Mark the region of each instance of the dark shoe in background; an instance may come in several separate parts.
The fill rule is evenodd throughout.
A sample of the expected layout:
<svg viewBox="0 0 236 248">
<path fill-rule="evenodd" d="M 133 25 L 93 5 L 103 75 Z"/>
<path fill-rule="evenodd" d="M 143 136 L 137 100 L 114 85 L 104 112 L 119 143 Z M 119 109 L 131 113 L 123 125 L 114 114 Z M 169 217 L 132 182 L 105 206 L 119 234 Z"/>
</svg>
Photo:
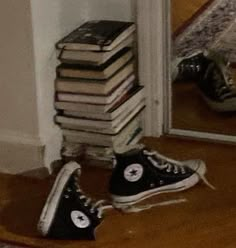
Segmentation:
<svg viewBox="0 0 236 248">
<path fill-rule="evenodd" d="M 198 51 L 186 57 L 175 58 L 172 64 L 172 81 L 180 81 L 178 80 L 185 81 L 196 81 L 200 80 L 203 76 L 209 63 L 210 63 L 209 59 L 205 56 L 203 51 Z"/>
<path fill-rule="evenodd" d="M 208 65 L 203 78 L 198 81 L 198 86 L 200 90 L 202 96 L 205 101 L 212 110 L 219 112 L 229 112 L 236 111 L 236 90 L 235 83 L 232 76 L 232 69 L 227 61 L 224 57 L 219 54 L 215 53 L 209 53 L 208 58 L 212 61 Z"/>
<path fill-rule="evenodd" d="M 173 80 L 182 82 L 189 81 L 195 82 L 200 90 L 201 95 L 209 107 L 213 110 L 219 112 L 231 112 L 236 111 L 236 93 L 235 82 L 233 81 L 231 69 L 229 64 L 226 58 L 220 53 L 216 51 L 210 50 L 196 52 L 188 57 L 176 58 L 172 65 L 173 69 L 172 78 Z"/>
</svg>

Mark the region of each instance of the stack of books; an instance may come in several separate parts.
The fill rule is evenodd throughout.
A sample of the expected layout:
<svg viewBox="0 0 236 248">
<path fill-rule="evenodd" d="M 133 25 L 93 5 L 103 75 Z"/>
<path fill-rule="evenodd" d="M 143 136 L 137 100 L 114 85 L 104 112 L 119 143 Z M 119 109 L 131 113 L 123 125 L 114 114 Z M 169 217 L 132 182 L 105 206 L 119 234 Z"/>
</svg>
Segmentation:
<svg viewBox="0 0 236 248">
<path fill-rule="evenodd" d="M 135 59 L 133 45 L 135 34 L 135 26 L 133 22 L 128 22 L 105 20 L 91 21 L 85 23 L 59 41 L 55 46 L 59 51 L 59 57 L 60 63 L 57 67 L 57 77 L 55 83 L 56 94 L 55 95 L 55 107 L 57 111 L 55 119 L 62 129 L 63 139 L 62 157 L 74 158 L 83 155 L 92 159 L 110 161 L 112 158 L 112 151 L 125 145 L 137 143 L 142 136 L 142 132 L 141 123 L 142 119 L 141 115 L 145 106 L 144 91 L 143 87 L 138 84 L 135 68 L 136 61 Z"/>
</svg>

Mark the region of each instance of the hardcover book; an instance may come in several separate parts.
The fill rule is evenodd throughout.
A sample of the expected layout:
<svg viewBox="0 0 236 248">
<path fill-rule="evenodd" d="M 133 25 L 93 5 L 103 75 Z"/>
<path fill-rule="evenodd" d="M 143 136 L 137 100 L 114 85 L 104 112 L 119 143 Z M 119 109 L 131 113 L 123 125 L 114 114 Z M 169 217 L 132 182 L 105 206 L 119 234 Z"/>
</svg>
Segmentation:
<svg viewBox="0 0 236 248">
<path fill-rule="evenodd" d="M 104 134 L 92 132 L 76 130 L 64 129 L 62 129 L 62 133 L 65 141 L 92 145 L 107 146 L 118 146 L 122 144 L 124 139 L 126 140 L 130 139 L 134 132 L 138 132 L 141 128 L 141 119 L 139 114 L 136 118 L 134 118 L 121 129 L 118 133 L 110 135 L 111 134 Z"/>
<path fill-rule="evenodd" d="M 113 75 L 109 78 L 104 80 L 89 79 L 77 78 L 62 78 L 58 77 L 56 80 L 56 91 L 61 92 L 79 93 L 88 94 L 92 94 L 107 95 L 113 90 L 124 80 L 130 75 L 133 74 L 134 70 L 134 61 L 132 60 L 126 64 L 121 68 Z"/>
<path fill-rule="evenodd" d="M 131 110 L 124 115 L 123 114 L 119 116 L 113 120 L 112 121 L 96 120 L 77 118 L 68 117 L 61 115 L 56 115 L 55 119 L 56 123 L 60 124 L 62 128 L 67 129 L 80 130 L 98 133 L 111 134 L 115 134 L 119 132 L 126 124 L 138 114 L 141 113 L 145 106 L 144 100 L 132 108 Z"/>
<path fill-rule="evenodd" d="M 58 77 L 78 78 L 95 79 L 106 79 L 110 77 L 123 66 L 129 61 L 131 60 L 133 56 L 133 51 L 129 48 L 125 48 L 116 54 L 105 63 L 99 66 L 92 65 L 76 64 L 63 64 L 65 63 L 60 64 L 57 68 L 57 73 Z"/>
<path fill-rule="evenodd" d="M 61 49 L 58 58 L 62 63 L 73 64 L 77 64 L 77 63 L 81 64 L 85 64 L 100 65 L 104 63 L 118 52 L 125 47 L 131 47 L 133 46 L 134 36 L 135 35 L 131 34 L 124 40 L 118 45 L 113 49 L 110 51 L 95 51 L 75 50 L 71 50 Z"/>
<path fill-rule="evenodd" d="M 131 75 L 119 84 L 113 91 L 106 95 L 101 95 L 95 94 L 97 95 L 85 94 L 79 94 L 81 93 L 72 94 L 74 93 L 57 92 L 56 97 L 56 104 L 55 106 L 59 105 L 60 107 L 60 103 L 57 102 L 78 102 L 82 103 L 107 105 L 108 106 L 115 102 L 116 101 L 124 95 L 129 92 L 132 87 L 136 84 L 135 76 L 136 75 L 132 74 Z"/>
<path fill-rule="evenodd" d="M 110 20 L 95 20 L 93 21 L 89 21 L 80 26 L 58 42 L 57 41 L 56 47 L 60 49 L 64 48 L 71 50 L 82 50 L 103 51 L 110 51 L 126 38 L 132 33 L 133 33 L 135 29 L 135 25 L 133 22 L 129 22 Z"/>
<path fill-rule="evenodd" d="M 98 120 L 111 120 L 123 113 L 126 113 L 136 105 L 142 101 L 144 100 L 144 91 L 142 86 L 135 86 L 131 89 L 117 101 L 109 105 L 86 104 L 84 103 L 61 102 L 56 102 L 55 105 L 56 109 L 63 110 L 63 114 L 69 116 L 74 117 L 91 119 Z"/>
</svg>

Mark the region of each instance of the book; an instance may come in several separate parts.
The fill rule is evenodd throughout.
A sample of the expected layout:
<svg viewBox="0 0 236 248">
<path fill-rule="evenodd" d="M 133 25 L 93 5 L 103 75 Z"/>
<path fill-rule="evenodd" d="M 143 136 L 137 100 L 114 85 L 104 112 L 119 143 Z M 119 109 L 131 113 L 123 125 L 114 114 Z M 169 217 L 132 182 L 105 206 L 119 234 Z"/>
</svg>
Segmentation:
<svg viewBox="0 0 236 248">
<path fill-rule="evenodd" d="M 75 50 L 71 50 L 61 49 L 58 58 L 62 63 L 73 64 L 79 63 L 80 64 L 85 64 L 100 65 L 104 63 L 118 52 L 125 47 L 132 47 L 134 40 L 134 36 L 135 35 L 131 34 L 117 46 L 113 49 L 110 51 L 91 51 Z"/>
<path fill-rule="evenodd" d="M 132 33 L 135 31 L 135 25 L 133 22 L 129 22 L 110 20 L 94 20 L 86 22 L 67 35 L 56 43 L 56 48 L 60 49 L 65 48 L 71 50 L 82 50 L 103 51 L 109 51 L 111 50 Z"/>
<path fill-rule="evenodd" d="M 92 94 L 105 95 L 109 94 L 113 90 L 124 80 L 130 75 L 133 74 L 134 70 L 134 61 L 132 60 L 126 64 L 113 75 L 109 78 L 104 80 L 84 79 L 80 78 L 63 78 L 57 77 L 55 81 L 55 85 L 56 91 L 63 92 L 77 93 Z"/>
<path fill-rule="evenodd" d="M 79 103 L 67 102 L 55 102 L 55 105 L 56 109 L 64 110 L 64 114 L 66 114 L 66 112 L 68 116 L 84 118 L 92 119 L 111 120 L 115 118 L 121 114 L 122 112 L 125 113 L 129 111 L 136 105 L 141 102 L 144 98 L 144 88 L 141 86 L 136 85 L 131 89 L 124 95 L 122 95 L 120 99 L 114 103 L 102 105 L 92 104 Z"/>
<path fill-rule="evenodd" d="M 62 148 L 61 153 L 62 157 L 70 160 L 76 160 L 81 157 L 84 159 L 85 157 L 90 160 L 94 160 L 109 161 L 111 162 L 114 156 L 114 150 L 117 150 L 118 147 L 114 146 L 109 146 L 107 147 L 95 145 L 90 145 L 82 143 L 74 142 L 69 142 L 64 140 L 62 146 Z M 119 145 L 119 149 L 121 147 L 126 147 L 130 145 L 134 145 L 138 143 L 142 137 L 143 135 L 143 131 L 144 130 L 140 129 L 138 130 L 134 130 L 134 131 L 127 139 L 123 140 L 124 143 Z"/>
<path fill-rule="evenodd" d="M 76 160 L 82 157 L 84 159 L 85 155 L 87 157 L 91 157 L 93 158 L 98 157 L 102 160 L 109 160 L 114 156 L 113 153 L 113 149 L 112 147 L 96 146 L 80 143 L 70 142 L 64 140 L 62 144 L 61 154 L 63 159 L 70 160 Z"/>
<path fill-rule="evenodd" d="M 140 115 L 138 115 L 134 118 L 123 127 L 118 133 L 114 134 L 104 134 L 85 131 L 75 130 L 66 129 L 62 129 L 62 133 L 65 141 L 77 143 L 89 144 L 89 145 L 110 146 L 119 146 L 124 143 L 124 140 L 128 141 L 132 136 L 134 132 L 138 132 L 141 128 L 141 124 Z"/>
<path fill-rule="evenodd" d="M 100 104 L 107 105 L 111 104 L 127 93 L 136 83 L 134 74 L 131 74 L 128 78 L 121 82 L 110 94 L 106 95 L 101 95 L 81 94 L 77 93 L 77 94 L 61 92 L 57 92 L 56 95 L 56 106 L 59 105 L 60 107 L 60 103 L 57 102 L 76 102 L 94 104 Z"/>
<path fill-rule="evenodd" d="M 88 131 L 96 133 L 116 134 L 117 133 L 133 118 L 137 115 L 141 113 L 145 106 L 145 102 L 143 101 L 139 103 L 125 115 L 121 115 L 111 121 L 97 120 L 86 119 L 78 118 L 74 118 L 61 115 L 56 115 L 55 118 L 55 122 L 59 124 L 60 124 L 61 128 L 68 129 L 79 130 Z"/>
<path fill-rule="evenodd" d="M 57 76 L 61 77 L 65 77 L 93 79 L 106 79 L 110 77 L 128 62 L 130 61 L 133 56 L 133 51 L 129 48 L 124 48 L 116 54 L 105 63 L 101 65 L 97 66 L 93 65 L 75 64 L 67 64 L 63 63 L 58 66 L 57 67 Z"/>
</svg>

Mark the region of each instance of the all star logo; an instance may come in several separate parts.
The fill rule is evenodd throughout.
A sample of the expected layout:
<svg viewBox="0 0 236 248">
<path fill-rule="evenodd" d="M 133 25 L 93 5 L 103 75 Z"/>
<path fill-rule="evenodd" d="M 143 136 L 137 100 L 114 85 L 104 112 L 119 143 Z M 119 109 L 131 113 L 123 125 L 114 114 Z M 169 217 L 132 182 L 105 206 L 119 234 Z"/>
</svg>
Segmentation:
<svg viewBox="0 0 236 248">
<path fill-rule="evenodd" d="M 82 212 L 80 211 L 75 210 L 71 212 L 71 219 L 75 226 L 79 228 L 86 228 L 90 225 L 90 221 L 88 217 Z"/>
<path fill-rule="evenodd" d="M 143 173 L 143 166 L 140 164 L 132 164 L 128 166 L 127 166 L 125 170 L 124 171 L 124 177 L 127 181 L 131 182 L 135 182 L 139 180 L 142 177 Z"/>
</svg>

